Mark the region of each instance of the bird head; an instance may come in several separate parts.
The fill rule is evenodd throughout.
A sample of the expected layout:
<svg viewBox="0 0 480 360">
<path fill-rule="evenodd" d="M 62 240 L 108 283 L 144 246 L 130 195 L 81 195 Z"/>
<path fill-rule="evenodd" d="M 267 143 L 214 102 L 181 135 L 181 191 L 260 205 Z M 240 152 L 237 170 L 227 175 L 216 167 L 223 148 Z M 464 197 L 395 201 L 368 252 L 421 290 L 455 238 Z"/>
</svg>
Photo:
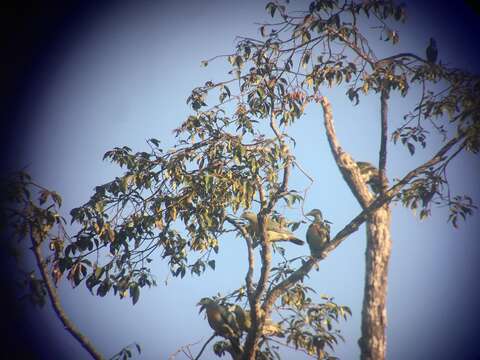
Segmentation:
<svg viewBox="0 0 480 360">
<path fill-rule="evenodd" d="M 313 209 L 304 216 L 311 216 L 317 219 L 317 218 L 323 221 L 323 216 L 321 210 L 317 209 Z"/>
<path fill-rule="evenodd" d="M 202 311 L 215 303 L 212 299 L 208 298 L 202 298 L 198 303 L 197 305 L 200 305 L 199 313 L 203 312 Z"/>
<path fill-rule="evenodd" d="M 434 38 L 430 38 L 430 46 L 435 47 L 436 47 L 436 42 Z"/>
<path fill-rule="evenodd" d="M 324 220 L 323 217 L 321 210 L 317 209 L 314 209 L 309 212 L 310 213 L 305 214 L 305 216 L 310 216 L 314 217 L 315 221 L 323 222 L 331 224 L 331 222 L 327 220 Z"/>
<path fill-rule="evenodd" d="M 249 210 L 247 210 L 242 213 L 241 218 L 242 218 L 250 222 L 256 222 L 257 220 L 257 215 L 253 212 Z"/>
</svg>

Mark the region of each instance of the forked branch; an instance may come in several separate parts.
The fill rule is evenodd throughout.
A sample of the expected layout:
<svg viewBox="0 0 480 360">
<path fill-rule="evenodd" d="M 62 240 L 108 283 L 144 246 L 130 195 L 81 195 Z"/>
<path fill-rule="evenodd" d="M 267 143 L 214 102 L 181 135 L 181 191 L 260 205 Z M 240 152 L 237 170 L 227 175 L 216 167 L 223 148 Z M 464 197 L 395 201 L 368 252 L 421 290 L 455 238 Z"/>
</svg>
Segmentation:
<svg viewBox="0 0 480 360">
<path fill-rule="evenodd" d="M 367 208 L 373 199 L 373 197 L 362 178 L 360 171 L 356 163 L 350 155 L 342 149 L 337 138 L 333 122 L 333 116 L 331 106 L 328 100 L 325 96 L 321 96 L 320 103 L 324 112 L 324 123 L 327 137 L 332 154 L 339 170 L 362 208 Z"/>
<path fill-rule="evenodd" d="M 310 258 L 298 269 L 272 289 L 267 296 L 264 302 L 264 307 L 269 308 L 274 304 L 278 297 L 297 282 L 302 280 L 309 273 L 316 263 L 324 259 L 345 240 L 352 234 L 357 231 L 370 215 L 387 203 L 391 202 L 398 193 L 413 179 L 445 159 L 448 152 L 458 144 L 465 138 L 466 133 L 460 133 L 446 143 L 431 159 L 409 172 L 400 180 L 394 185 L 387 189 L 384 194 L 377 197 L 367 206 L 341 230 L 337 233 L 323 249 L 322 253 L 319 258 Z M 332 154 L 338 157 L 345 156 L 339 145 L 335 136 L 328 139 L 331 143 Z M 331 116 L 331 109 L 327 100 L 323 97 L 321 105 L 325 104 L 330 111 L 324 113 L 325 117 Z M 334 134 L 333 122 L 326 118 L 325 122 L 329 124 L 329 130 Z M 354 168 L 353 171 L 359 171 Z"/>
</svg>

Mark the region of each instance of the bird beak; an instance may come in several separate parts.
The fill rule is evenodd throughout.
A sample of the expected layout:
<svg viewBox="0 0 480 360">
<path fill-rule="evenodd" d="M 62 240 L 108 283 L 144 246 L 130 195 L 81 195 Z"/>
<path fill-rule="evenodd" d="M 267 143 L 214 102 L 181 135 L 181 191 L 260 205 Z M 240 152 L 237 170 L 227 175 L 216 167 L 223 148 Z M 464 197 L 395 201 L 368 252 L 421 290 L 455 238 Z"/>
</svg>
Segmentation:
<svg viewBox="0 0 480 360">
<path fill-rule="evenodd" d="M 206 305 L 205 299 L 201 299 L 197 304 L 197 306 L 200 306 L 199 313 L 203 311 L 205 309 Z"/>
<path fill-rule="evenodd" d="M 324 222 L 330 224 L 334 224 L 328 220 L 324 220 Z"/>
</svg>

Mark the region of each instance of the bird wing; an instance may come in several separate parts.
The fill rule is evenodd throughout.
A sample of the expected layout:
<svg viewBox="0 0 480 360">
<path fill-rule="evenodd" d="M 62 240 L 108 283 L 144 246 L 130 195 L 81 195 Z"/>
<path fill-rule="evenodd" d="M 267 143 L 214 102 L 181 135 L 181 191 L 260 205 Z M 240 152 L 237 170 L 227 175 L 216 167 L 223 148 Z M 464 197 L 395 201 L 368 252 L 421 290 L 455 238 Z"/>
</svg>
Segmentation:
<svg viewBox="0 0 480 360">
<path fill-rule="evenodd" d="M 250 212 L 243 212 L 245 213 L 241 216 L 249 222 L 248 230 L 251 236 L 254 238 L 258 236 L 258 227 L 259 227 L 257 218 L 255 214 Z"/>
<path fill-rule="evenodd" d="M 323 248 L 324 244 L 330 240 L 330 233 L 329 224 L 324 223 L 313 222 L 308 228 L 306 236 L 311 252 L 312 256 L 316 256 L 320 254 Z"/>
<path fill-rule="evenodd" d="M 242 331 L 247 332 L 250 330 L 251 324 L 250 314 L 249 312 L 244 310 L 238 305 L 236 305 L 234 310 L 236 317 L 237 322 L 239 326 Z"/>
<path fill-rule="evenodd" d="M 268 218 L 267 217 L 265 225 L 267 231 L 268 241 L 288 241 L 298 245 L 303 245 L 304 241 L 295 237 L 295 235 L 287 229 L 282 227 L 279 223 L 272 219 Z M 249 223 L 249 231 L 253 238 L 257 240 L 260 236 L 259 231 L 259 225 L 256 216 L 249 216 L 251 215 L 245 217 Z"/>
<path fill-rule="evenodd" d="M 298 245 L 303 245 L 304 241 L 295 237 L 295 235 L 287 229 L 280 226 L 280 224 L 272 219 L 268 219 L 267 226 L 267 232 L 269 241 L 288 241 Z"/>
<path fill-rule="evenodd" d="M 224 337 L 229 338 L 233 337 L 237 334 L 228 321 L 225 313 L 227 310 L 222 306 L 218 304 L 209 304 L 206 308 L 207 312 L 207 316 L 208 322 L 211 328 L 220 335 Z"/>
<path fill-rule="evenodd" d="M 219 305 L 221 317 L 222 317 L 222 321 L 231 328 L 234 333 L 234 334 L 238 334 L 240 332 L 238 324 L 233 313 L 228 310 L 225 306 Z"/>
</svg>

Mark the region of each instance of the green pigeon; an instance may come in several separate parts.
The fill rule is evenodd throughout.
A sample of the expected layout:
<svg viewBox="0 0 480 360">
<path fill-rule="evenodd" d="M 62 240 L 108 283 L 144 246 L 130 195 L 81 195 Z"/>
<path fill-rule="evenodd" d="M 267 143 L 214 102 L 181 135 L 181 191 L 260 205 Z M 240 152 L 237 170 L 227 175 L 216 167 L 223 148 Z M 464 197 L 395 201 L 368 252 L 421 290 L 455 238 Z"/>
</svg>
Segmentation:
<svg viewBox="0 0 480 360">
<path fill-rule="evenodd" d="M 279 223 L 272 219 L 267 219 L 266 223 L 266 227 L 267 231 L 268 241 L 272 242 L 279 241 L 288 241 L 297 245 L 303 245 L 304 241 L 295 237 L 295 235 L 287 229 L 281 226 Z M 259 239 L 259 227 L 257 215 L 254 212 L 246 210 L 241 216 L 241 217 L 249 222 L 250 226 L 250 232 L 254 238 Z"/>
<path fill-rule="evenodd" d="M 219 304 L 213 300 L 209 298 L 202 298 L 198 304 L 201 305 L 199 312 L 206 310 L 207 319 L 210 326 L 217 334 L 223 337 L 230 339 L 239 337 L 240 330 L 233 314 L 227 310 L 225 306 Z"/>
<path fill-rule="evenodd" d="M 374 193 L 378 194 L 380 191 L 381 187 L 379 173 L 378 169 L 370 163 L 369 162 L 365 162 L 359 161 L 357 164 L 364 180 L 371 188 Z"/>
<path fill-rule="evenodd" d="M 318 209 L 313 209 L 308 213 L 304 216 L 313 216 L 314 218 L 313 222 L 309 226 L 307 230 L 306 236 L 307 242 L 310 248 L 311 254 L 313 257 L 317 257 L 321 255 L 323 248 L 330 240 L 330 223 L 328 220 L 324 220 L 321 211 Z"/>
<path fill-rule="evenodd" d="M 235 305 L 234 311 L 239 327 L 243 332 L 247 332 L 249 331 L 251 327 L 251 323 L 250 312 L 245 310 L 241 307 L 239 305 Z"/>
<path fill-rule="evenodd" d="M 251 327 L 251 321 L 250 312 L 243 309 L 237 304 L 234 309 L 234 310 L 238 324 L 241 330 L 245 332 L 249 331 Z M 270 319 L 266 319 L 263 327 L 262 336 L 271 336 L 284 337 L 284 333 L 283 333 L 281 325 L 277 323 L 275 323 Z M 262 309 L 260 311 L 260 316 L 263 320 L 264 314 Z"/>
</svg>

